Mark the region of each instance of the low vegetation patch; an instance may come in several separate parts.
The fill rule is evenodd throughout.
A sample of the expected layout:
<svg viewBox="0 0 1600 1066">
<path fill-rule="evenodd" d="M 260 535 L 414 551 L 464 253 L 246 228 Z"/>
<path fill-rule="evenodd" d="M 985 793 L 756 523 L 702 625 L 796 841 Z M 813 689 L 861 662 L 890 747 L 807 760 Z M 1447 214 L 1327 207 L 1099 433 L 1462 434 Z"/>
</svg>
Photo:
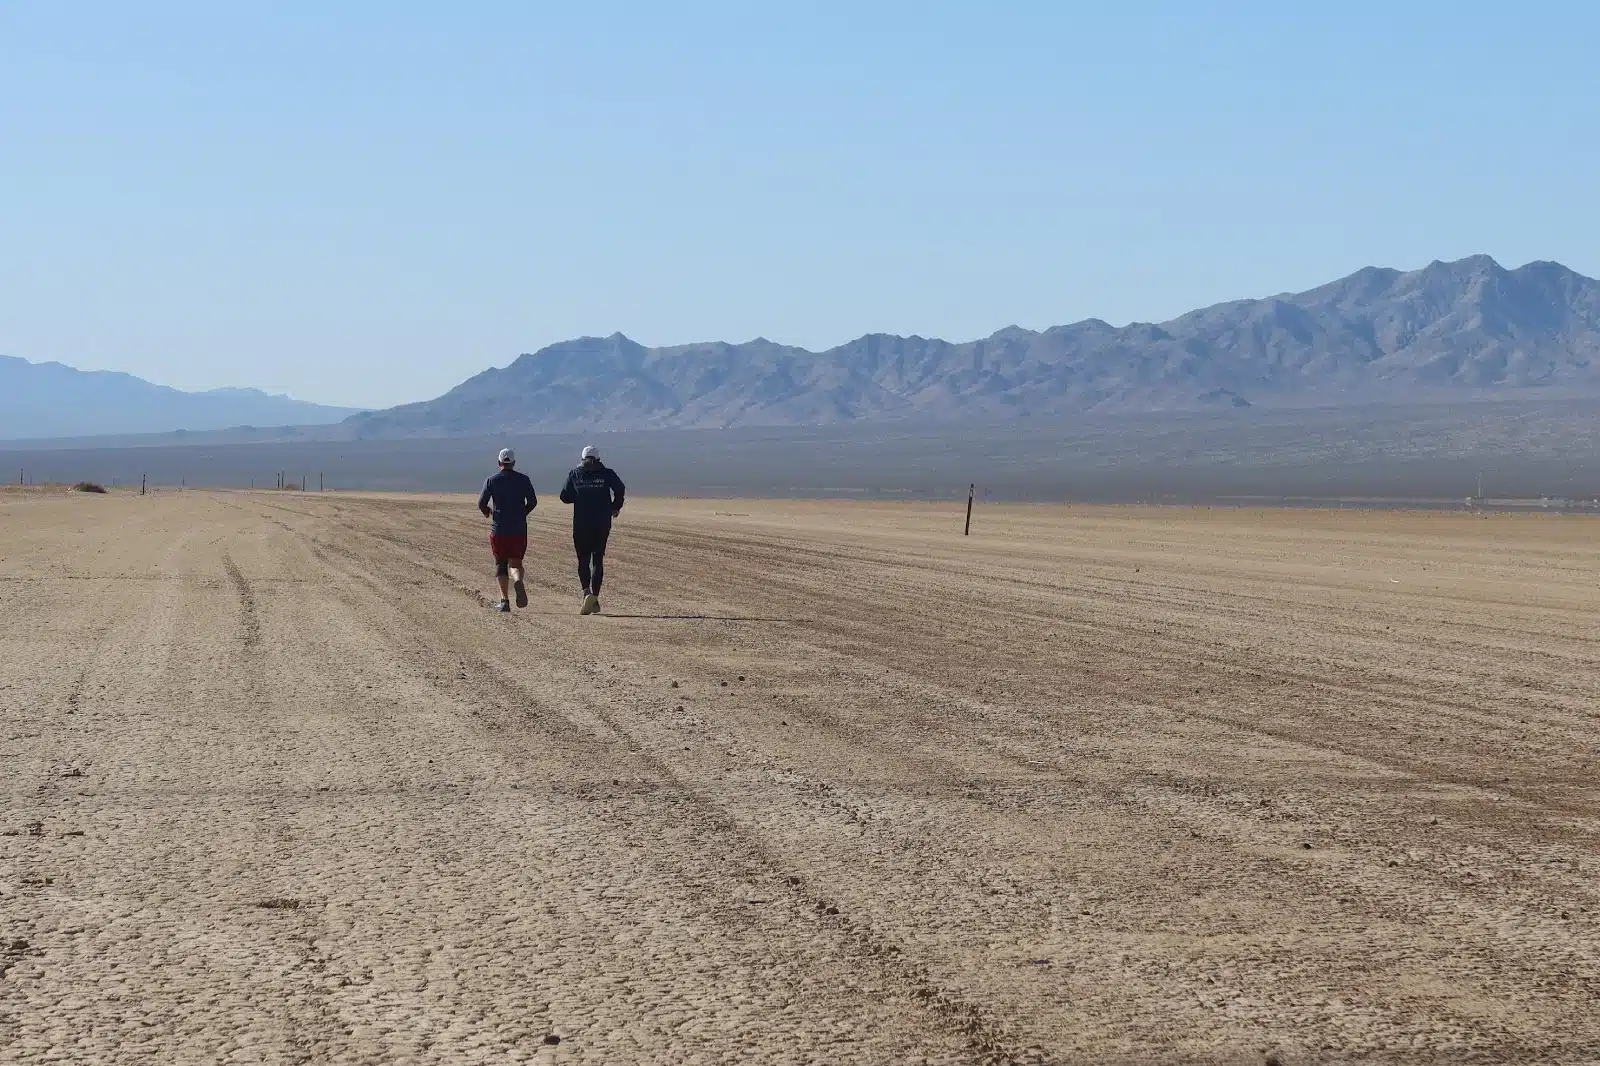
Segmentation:
<svg viewBox="0 0 1600 1066">
<path fill-rule="evenodd" d="M 103 494 L 107 492 L 105 487 L 97 483 L 86 481 L 81 481 L 71 485 L 71 491 L 78 492 Z"/>
</svg>

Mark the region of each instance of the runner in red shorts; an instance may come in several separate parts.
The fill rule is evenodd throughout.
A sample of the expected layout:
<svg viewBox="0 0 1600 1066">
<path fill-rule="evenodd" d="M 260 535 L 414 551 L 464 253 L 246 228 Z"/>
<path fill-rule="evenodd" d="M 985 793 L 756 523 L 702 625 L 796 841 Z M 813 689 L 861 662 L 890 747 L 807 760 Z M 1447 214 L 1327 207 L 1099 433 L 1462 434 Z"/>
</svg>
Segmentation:
<svg viewBox="0 0 1600 1066">
<path fill-rule="evenodd" d="M 523 563 L 527 542 L 527 516 L 537 505 L 536 495 L 529 477 L 515 470 L 515 456 L 512 449 L 504 448 L 498 454 L 499 472 L 486 480 L 478 502 L 480 511 L 491 519 L 490 546 L 496 562 L 496 574 L 501 597 L 495 606 L 495 611 L 506 612 L 510 611 L 509 594 L 513 589 L 519 609 L 528 605 L 523 576 Z"/>
</svg>

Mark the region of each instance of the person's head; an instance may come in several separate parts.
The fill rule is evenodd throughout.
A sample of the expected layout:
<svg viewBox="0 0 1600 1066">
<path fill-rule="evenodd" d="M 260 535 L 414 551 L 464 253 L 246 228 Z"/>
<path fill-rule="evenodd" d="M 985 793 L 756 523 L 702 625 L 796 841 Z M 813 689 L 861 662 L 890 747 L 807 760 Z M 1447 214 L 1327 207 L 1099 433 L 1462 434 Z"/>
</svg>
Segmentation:
<svg viewBox="0 0 1600 1066">
<path fill-rule="evenodd" d="M 498 454 L 498 464 L 503 469 L 512 469 L 515 465 L 515 455 L 513 449 L 509 448 L 502 448 Z"/>
<path fill-rule="evenodd" d="M 583 447 L 581 454 L 581 461 L 585 464 L 590 464 L 599 461 L 599 456 L 597 450 L 593 445 Z"/>
</svg>

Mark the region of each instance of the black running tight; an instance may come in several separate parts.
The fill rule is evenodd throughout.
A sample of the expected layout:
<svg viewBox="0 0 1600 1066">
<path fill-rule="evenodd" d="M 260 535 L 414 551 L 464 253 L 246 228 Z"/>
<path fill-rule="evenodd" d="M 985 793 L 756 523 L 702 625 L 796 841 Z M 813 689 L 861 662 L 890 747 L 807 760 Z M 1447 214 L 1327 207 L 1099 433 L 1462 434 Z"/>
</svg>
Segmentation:
<svg viewBox="0 0 1600 1066">
<path fill-rule="evenodd" d="M 603 560 L 609 533 L 609 526 L 596 529 L 575 528 L 573 536 L 579 578 L 585 591 L 599 596 L 604 576 Z"/>
</svg>

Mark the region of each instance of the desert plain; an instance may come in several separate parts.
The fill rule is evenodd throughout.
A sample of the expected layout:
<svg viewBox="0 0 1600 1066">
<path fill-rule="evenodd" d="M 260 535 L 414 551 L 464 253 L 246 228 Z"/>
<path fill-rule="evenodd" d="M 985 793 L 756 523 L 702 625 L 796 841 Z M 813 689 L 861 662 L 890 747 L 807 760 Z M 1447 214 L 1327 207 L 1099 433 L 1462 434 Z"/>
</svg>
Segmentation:
<svg viewBox="0 0 1600 1066">
<path fill-rule="evenodd" d="M 1597 1062 L 1600 1049 L 1600 524 L 1588 517 L 1367 511 L 980 505 L 967 538 L 958 504 L 632 499 L 613 533 L 602 616 L 580 617 L 564 508 L 548 498 L 533 519 L 528 609 L 495 615 L 485 526 L 470 497 L 221 492 L 85 495 L 39 490 L 0 497 L 0 1063 L 1285 1063 Z"/>
</svg>

